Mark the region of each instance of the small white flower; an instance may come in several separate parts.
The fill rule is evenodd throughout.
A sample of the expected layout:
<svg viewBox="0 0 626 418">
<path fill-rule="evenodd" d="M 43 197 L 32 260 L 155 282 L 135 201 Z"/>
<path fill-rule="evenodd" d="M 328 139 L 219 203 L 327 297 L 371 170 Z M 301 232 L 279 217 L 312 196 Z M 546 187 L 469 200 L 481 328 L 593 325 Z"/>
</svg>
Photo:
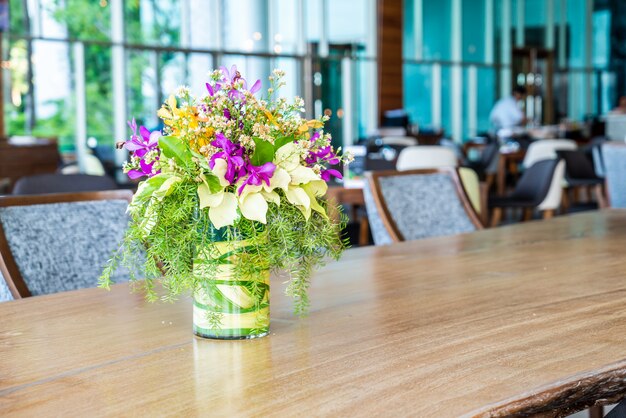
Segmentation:
<svg viewBox="0 0 626 418">
<path fill-rule="evenodd" d="M 190 95 L 190 91 L 189 87 L 182 85 L 178 87 L 176 91 L 176 96 L 179 97 L 186 97 Z"/>
</svg>

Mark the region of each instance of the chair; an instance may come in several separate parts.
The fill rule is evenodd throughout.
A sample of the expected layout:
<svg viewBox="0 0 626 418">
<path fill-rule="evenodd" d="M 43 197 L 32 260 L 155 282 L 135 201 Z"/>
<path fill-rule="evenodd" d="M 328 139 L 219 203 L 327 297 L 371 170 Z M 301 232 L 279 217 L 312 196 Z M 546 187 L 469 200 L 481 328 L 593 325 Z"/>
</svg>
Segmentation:
<svg viewBox="0 0 626 418">
<path fill-rule="evenodd" d="M 0 197 L 0 274 L 4 280 L 0 288 L 1 301 L 96 286 L 98 278 L 107 261 L 122 241 L 127 225 L 126 209 L 133 193 L 127 190 L 82 193 Z M 115 274 L 115 280 L 126 281 L 129 274 L 128 270 L 120 269 Z"/>
<path fill-rule="evenodd" d="M 400 153 L 396 166 L 398 171 L 421 169 L 431 169 L 445 167 L 457 167 L 458 161 L 454 151 L 446 147 L 440 146 L 412 146 L 403 149 Z"/>
<path fill-rule="evenodd" d="M 488 184 L 484 182 L 480 182 L 478 175 L 473 169 L 466 167 L 458 167 L 458 174 L 464 190 L 474 210 L 479 217 L 483 225 L 487 223 L 487 208 Z"/>
<path fill-rule="evenodd" d="M 70 175 L 58 174 L 43 174 L 20 178 L 16 183 L 13 192 L 14 195 L 25 195 L 55 193 L 67 193 L 80 192 L 95 191 L 116 190 L 117 186 L 113 179 L 107 176 L 95 176 L 83 174 L 74 174 Z"/>
<path fill-rule="evenodd" d="M 602 154 L 605 167 L 606 183 L 608 206 L 616 208 L 626 208 L 626 144 L 621 143 L 608 143 L 602 146 Z"/>
<path fill-rule="evenodd" d="M 503 197 L 494 197 L 489 200 L 489 207 L 493 209 L 491 225 L 493 227 L 497 226 L 501 220 L 503 208 L 524 208 L 524 218 L 529 219 L 534 208 L 544 211 L 544 218 L 548 218 L 552 217 L 555 208 L 559 205 L 561 196 L 560 193 L 562 190 L 560 186 L 564 175 L 564 163 L 556 159 L 540 160 L 524 171 L 513 192 L 507 196 Z M 560 187 L 553 187 L 556 183 Z"/>
<path fill-rule="evenodd" d="M 556 152 L 559 150 L 577 150 L 577 145 L 575 141 L 567 139 L 549 139 L 545 140 L 539 140 L 531 143 L 528 148 L 522 164 L 527 169 L 537 162 L 546 159 L 553 159 L 557 158 Z"/>
<path fill-rule="evenodd" d="M 603 188 L 604 183 L 604 179 L 597 176 L 591 159 L 583 150 L 560 150 L 556 153 L 565 163 L 565 176 L 568 192 L 573 189 L 575 200 L 577 200 L 578 191 L 582 188 L 586 190 L 589 196 L 591 195 L 591 188 L 595 190 L 598 202 L 600 208 L 606 207 Z M 564 202 L 566 199 L 567 193 L 564 197 Z"/>
<path fill-rule="evenodd" d="M 365 203 L 373 238 L 376 245 L 384 245 L 402 241 L 472 232 L 483 227 L 475 213 L 462 187 L 457 171 L 453 168 L 423 170 L 368 172 L 364 190 Z"/>
<path fill-rule="evenodd" d="M 83 156 L 83 166 L 81 170 L 78 163 L 72 163 L 61 168 L 60 171 L 63 174 L 84 174 L 96 176 L 104 176 L 106 173 L 106 171 L 103 164 L 98 157 L 90 153 L 85 153 Z"/>
<path fill-rule="evenodd" d="M 401 136 L 385 136 L 380 139 L 383 145 L 389 145 L 412 146 L 416 146 L 418 143 L 417 139 L 413 137 Z"/>
<path fill-rule="evenodd" d="M 539 161 L 549 159 L 554 159 L 558 158 L 557 151 L 562 150 L 577 150 L 577 145 L 575 141 L 567 139 L 547 139 L 536 141 L 530 144 L 524 157 L 522 164 L 524 168 L 530 167 Z M 549 192 L 547 198 L 548 202 L 539 206 L 544 207 L 544 216 L 549 217 L 553 215 L 555 209 L 561 207 L 563 192 L 562 188 L 566 185 L 564 181 L 564 167 L 557 169 Z M 558 197 L 557 203 L 552 200 Z"/>
<path fill-rule="evenodd" d="M 421 169 L 435 169 L 449 167 L 456 167 L 458 164 L 458 157 L 454 150 L 448 146 L 417 146 L 415 147 L 408 147 L 401 151 L 396 167 L 398 171 Z M 475 171 L 470 168 L 461 168 L 458 173 L 463 187 L 476 213 L 480 215 L 482 221 L 485 213 L 486 205 L 486 198 L 488 191 L 479 181 L 478 177 Z"/>
</svg>

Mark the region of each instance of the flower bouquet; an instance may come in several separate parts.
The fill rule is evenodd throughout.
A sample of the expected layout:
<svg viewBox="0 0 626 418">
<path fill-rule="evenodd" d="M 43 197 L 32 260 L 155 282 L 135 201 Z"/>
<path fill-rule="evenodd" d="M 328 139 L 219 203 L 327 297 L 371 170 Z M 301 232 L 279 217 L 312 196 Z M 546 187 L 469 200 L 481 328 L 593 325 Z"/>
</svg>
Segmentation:
<svg viewBox="0 0 626 418">
<path fill-rule="evenodd" d="M 269 330 L 269 270 L 288 271 L 286 293 L 293 298 L 296 314 L 305 313 L 308 305 L 307 291 L 312 270 L 323 264 L 327 257 L 338 258 L 346 246 L 340 235 L 343 220 L 334 220 L 328 217 L 328 203 L 323 199 L 329 179 L 342 176 L 333 166 L 350 161 L 331 146 L 331 136 L 322 129 L 327 118 L 308 120 L 302 119 L 303 99 L 296 97 L 292 103 L 275 95 L 283 84 L 283 71 L 273 71 L 266 99 L 255 97 L 262 85 L 259 79 L 250 88 L 234 65 L 230 70 L 224 67 L 210 73 L 205 95 L 194 99 L 187 88 L 182 87 L 164 103 L 158 114 L 164 124 L 163 132 L 137 127 L 134 120 L 128 124 L 133 132 L 129 140 L 118 144 L 132 153 L 123 170 L 133 179 L 143 178 L 128 208 L 131 220 L 123 245 L 110 261 L 100 279 L 100 286 L 110 288 L 111 274 L 120 262 L 130 268 L 137 264 L 137 253 L 143 253 L 143 284 L 149 300 L 159 299 L 154 284 L 158 279 L 166 290 L 161 299 L 172 300 L 185 291 L 191 291 L 194 300 L 193 313 L 194 332 L 202 337 L 231 339 L 252 338 L 266 335 Z"/>
</svg>

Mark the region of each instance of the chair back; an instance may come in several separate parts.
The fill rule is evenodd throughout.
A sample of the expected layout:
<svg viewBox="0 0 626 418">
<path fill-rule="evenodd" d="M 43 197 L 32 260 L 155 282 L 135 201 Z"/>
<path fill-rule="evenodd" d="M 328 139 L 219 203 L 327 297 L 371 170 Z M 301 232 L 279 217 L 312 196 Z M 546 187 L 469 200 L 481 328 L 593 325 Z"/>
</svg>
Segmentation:
<svg viewBox="0 0 626 418">
<path fill-rule="evenodd" d="M 566 163 L 562 160 L 552 160 L 557 162 L 550 183 L 547 194 L 541 203 L 536 207 L 541 211 L 558 209 L 560 207 L 562 200 L 563 188 L 563 184 L 565 176 L 565 169 Z"/>
<path fill-rule="evenodd" d="M 626 144 L 621 143 L 607 143 L 601 147 L 605 170 L 605 176 L 609 205 L 610 207 L 621 208 L 626 208 Z"/>
<path fill-rule="evenodd" d="M 472 168 L 466 167 L 458 167 L 458 173 L 461 183 L 472 206 L 477 214 L 481 214 L 481 187 L 479 178 L 477 173 Z"/>
<path fill-rule="evenodd" d="M 401 241 L 471 232 L 483 227 L 471 205 L 462 186 L 456 168 L 443 168 L 443 169 L 372 172 L 367 173 L 367 180 L 364 189 L 365 202 L 371 231 L 376 245 L 383 245 Z"/>
<path fill-rule="evenodd" d="M 588 154 L 581 150 L 558 150 L 556 153 L 558 157 L 562 159 L 565 163 L 565 176 L 566 180 L 596 180 L 598 179 L 591 159 Z"/>
<path fill-rule="evenodd" d="M 420 169 L 433 169 L 447 167 L 455 167 L 459 164 L 454 151 L 449 148 L 441 146 L 412 146 L 404 149 L 400 152 L 396 166 L 397 170 L 402 171 Z"/>
<path fill-rule="evenodd" d="M 560 160 L 555 159 L 545 159 L 537 162 L 524 171 L 516 186 L 514 191 L 511 196 L 513 199 L 517 199 L 528 202 L 532 202 L 532 206 L 539 206 L 545 200 L 553 183 L 554 174 Z M 559 188 L 561 187 L 559 182 Z"/>
<path fill-rule="evenodd" d="M 523 167 L 528 168 L 537 162 L 546 159 L 553 159 L 557 158 L 556 150 L 577 150 L 577 145 L 575 141 L 566 139 L 549 139 L 547 140 L 539 140 L 532 143 L 529 146 L 523 161 Z"/>
<path fill-rule="evenodd" d="M 0 272 L 7 286 L 0 286 L 9 289 L 13 299 L 96 286 L 99 277 L 107 261 L 122 242 L 128 223 L 126 212 L 132 193 L 127 190 L 101 192 L 0 197 Z M 115 281 L 128 281 L 128 270 L 120 269 L 115 274 Z M 0 291 L 2 297 L 7 298 L 6 292 Z"/>
<path fill-rule="evenodd" d="M 14 195 L 26 195 L 56 193 L 69 193 L 95 191 L 117 190 L 117 186 L 114 180 L 107 176 L 97 176 L 82 174 L 74 174 L 70 175 L 58 174 L 44 174 L 38 175 L 23 177 L 16 182 L 13 192 Z"/>
<path fill-rule="evenodd" d="M 413 137 L 401 136 L 386 136 L 381 138 L 382 144 L 387 145 L 391 145 L 412 146 L 416 146 L 418 143 L 417 139 Z"/>
</svg>

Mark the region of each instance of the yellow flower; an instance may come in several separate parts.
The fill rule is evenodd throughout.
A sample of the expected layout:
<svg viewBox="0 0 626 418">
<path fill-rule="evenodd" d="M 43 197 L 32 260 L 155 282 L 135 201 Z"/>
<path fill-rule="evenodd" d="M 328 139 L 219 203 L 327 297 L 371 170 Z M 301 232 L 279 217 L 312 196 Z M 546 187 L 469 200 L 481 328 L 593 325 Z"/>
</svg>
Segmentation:
<svg viewBox="0 0 626 418">
<path fill-rule="evenodd" d="M 323 123 L 318 120 L 314 119 L 306 122 L 299 127 L 298 130 L 300 133 L 304 133 L 308 132 L 309 129 L 318 129 L 323 127 Z"/>
</svg>

